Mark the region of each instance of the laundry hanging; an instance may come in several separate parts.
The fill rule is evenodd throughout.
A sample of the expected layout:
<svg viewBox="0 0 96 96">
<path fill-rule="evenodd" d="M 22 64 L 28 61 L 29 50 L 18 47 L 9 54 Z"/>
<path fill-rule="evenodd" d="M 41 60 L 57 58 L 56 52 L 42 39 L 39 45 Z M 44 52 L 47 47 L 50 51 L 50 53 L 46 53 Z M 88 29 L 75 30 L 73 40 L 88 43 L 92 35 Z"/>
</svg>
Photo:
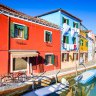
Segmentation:
<svg viewBox="0 0 96 96">
<path fill-rule="evenodd" d="M 70 26 L 65 23 L 63 25 L 63 34 L 62 32 L 63 35 L 69 31 L 70 27 Z"/>
</svg>

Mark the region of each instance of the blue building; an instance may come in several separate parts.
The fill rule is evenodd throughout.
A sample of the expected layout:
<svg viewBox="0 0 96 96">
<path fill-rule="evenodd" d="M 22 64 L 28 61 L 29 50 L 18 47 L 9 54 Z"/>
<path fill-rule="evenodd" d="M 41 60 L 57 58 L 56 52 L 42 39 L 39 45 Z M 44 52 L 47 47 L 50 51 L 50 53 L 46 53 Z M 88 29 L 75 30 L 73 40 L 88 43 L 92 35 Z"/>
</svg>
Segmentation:
<svg viewBox="0 0 96 96">
<path fill-rule="evenodd" d="M 80 19 L 65 11 L 61 9 L 56 9 L 58 10 L 51 11 L 41 15 L 35 17 L 39 18 L 37 17 L 39 17 L 48 21 L 52 23 L 56 24 L 60 27 L 61 31 L 61 69 L 69 67 L 74 67 L 77 62 L 78 64 L 79 59 L 78 61 L 79 57 L 78 53 L 79 51 L 79 42 L 78 44 L 79 39 L 78 34 L 80 33 L 80 29 L 81 21 Z M 58 36 L 57 37 L 58 39 Z"/>
</svg>

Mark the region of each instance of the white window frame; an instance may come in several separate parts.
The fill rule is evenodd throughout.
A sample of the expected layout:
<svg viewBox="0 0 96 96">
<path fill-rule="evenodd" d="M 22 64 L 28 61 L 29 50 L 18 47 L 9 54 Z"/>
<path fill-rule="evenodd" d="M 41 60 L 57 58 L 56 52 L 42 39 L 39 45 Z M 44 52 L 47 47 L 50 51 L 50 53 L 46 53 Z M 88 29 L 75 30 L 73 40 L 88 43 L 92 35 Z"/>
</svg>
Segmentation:
<svg viewBox="0 0 96 96">
<path fill-rule="evenodd" d="M 46 37 L 45 35 L 46 35 L 46 31 L 50 32 L 51 34 L 52 35 L 52 31 L 49 31 L 49 30 L 44 30 L 44 42 L 46 42 L 46 38 L 45 37 Z M 49 43 L 52 43 L 52 42 L 49 42 Z M 52 36 L 52 37 L 54 37 Z M 53 38 L 52 39 L 53 39 Z"/>
<path fill-rule="evenodd" d="M 27 26 L 25 25 L 20 23 L 14 22 L 12 23 L 23 26 Z M 16 37 L 13 39 L 20 39 L 25 40 L 27 39 Z M 23 32 L 23 34 L 24 34 L 24 33 Z"/>
<path fill-rule="evenodd" d="M 29 57 L 27 57 L 27 68 L 25 69 L 17 70 L 13 70 L 13 57 L 11 53 L 11 61 L 10 59 L 11 63 L 10 68 L 10 72 L 17 72 L 22 71 L 23 72 L 28 71 L 29 74 Z"/>
<path fill-rule="evenodd" d="M 55 55 L 52 53 L 45 53 L 45 57 L 47 55 Z M 46 65 L 44 66 L 49 66 L 54 64 L 49 63 Z"/>
</svg>

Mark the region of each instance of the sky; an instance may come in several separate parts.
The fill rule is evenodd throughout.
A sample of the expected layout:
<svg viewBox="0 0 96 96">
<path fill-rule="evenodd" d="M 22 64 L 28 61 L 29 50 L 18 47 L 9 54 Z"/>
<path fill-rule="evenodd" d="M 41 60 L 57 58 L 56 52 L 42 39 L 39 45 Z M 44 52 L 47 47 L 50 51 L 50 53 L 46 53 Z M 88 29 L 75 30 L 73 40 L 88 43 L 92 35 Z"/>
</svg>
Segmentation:
<svg viewBox="0 0 96 96">
<path fill-rule="evenodd" d="M 27 14 L 31 16 L 35 16 L 51 11 L 56 9 L 61 8 L 75 16 L 81 19 L 83 24 L 84 25 L 90 30 L 92 30 L 95 35 L 96 33 L 96 1 L 94 0 L 0 0 L 0 4 L 3 4 L 9 7 L 22 12 Z"/>
</svg>

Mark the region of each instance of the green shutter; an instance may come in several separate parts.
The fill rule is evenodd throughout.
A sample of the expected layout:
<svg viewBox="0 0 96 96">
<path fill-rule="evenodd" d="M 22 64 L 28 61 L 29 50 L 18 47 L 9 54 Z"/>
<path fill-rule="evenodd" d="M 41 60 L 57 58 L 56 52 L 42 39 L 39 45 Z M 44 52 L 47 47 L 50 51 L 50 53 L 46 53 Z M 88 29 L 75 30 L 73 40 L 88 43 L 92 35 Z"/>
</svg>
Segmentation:
<svg viewBox="0 0 96 96">
<path fill-rule="evenodd" d="M 15 38 L 13 37 L 15 37 L 14 32 L 14 23 L 11 23 L 10 27 L 11 37 Z"/>
<path fill-rule="evenodd" d="M 67 23 L 69 26 L 69 19 L 67 19 Z"/>
<path fill-rule="evenodd" d="M 24 39 L 28 39 L 28 27 L 26 26 L 24 26 Z"/>
<path fill-rule="evenodd" d="M 64 22 L 64 17 L 62 17 L 62 25 Z"/>
<path fill-rule="evenodd" d="M 73 22 L 73 29 L 75 26 L 75 22 Z"/>
<path fill-rule="evenodd" d="M 70 37 L 66 36 L 66 43 L 69 43 L 69 38 Z"/>
<path fill-rule="evenodd" d="M 76 25 L 76 28 L 78 28 L 78 22 Z"/>
<path fill-rule="evenodd" d="M 50 42 L 52 42 L 52 34 L 50 32 Z"/>
<path fill-rule="evenodd" d="M 54 64 L 55 62 L 54 63 L 55 59 L 55 56 L 53 54 L 51 58 L 51 63 Z"/>
</svg>

